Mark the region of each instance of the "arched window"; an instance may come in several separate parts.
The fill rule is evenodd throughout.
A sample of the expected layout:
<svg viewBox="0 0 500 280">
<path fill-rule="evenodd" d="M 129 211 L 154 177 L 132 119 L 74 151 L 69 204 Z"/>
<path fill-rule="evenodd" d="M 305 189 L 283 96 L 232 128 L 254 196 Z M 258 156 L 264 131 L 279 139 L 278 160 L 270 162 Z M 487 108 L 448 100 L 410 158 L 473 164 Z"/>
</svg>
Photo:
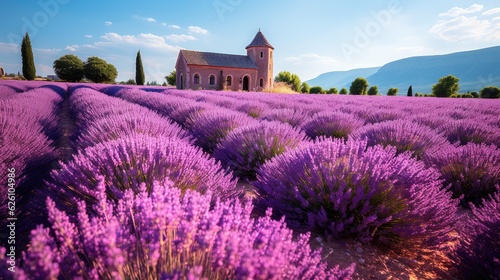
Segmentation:
<svg viewBox="0 0 500 280">
<path fill-rule="evenodd" d="M 264 86 L 264 81 L 262 77 L 260 80 L 260 87 L 263 88 Z"/>
<path fill-rule="evenodd" d="M 226 86 L 232 86 L 232 77 L 231 76 L 227 76 L 226 79 Z"/>
<path fill-rule="evenodd" d="M 193 78 L 193 83 L 197 85 L 200 83 L 200 78 L 199 74 L 195 74 Z"/>
<path fill-rule="evenodd" d="M 260 54 L 260 58 L 263 58 L 264 56 L 264 52 L 261 51 Z"/>
<path fill-rule="evenodd" d="M 211 86 L 215 85 L 215 76 L 214 75 L 210 75 L 209 80 L 209 85 L 211 85 Z"/>
</svg>

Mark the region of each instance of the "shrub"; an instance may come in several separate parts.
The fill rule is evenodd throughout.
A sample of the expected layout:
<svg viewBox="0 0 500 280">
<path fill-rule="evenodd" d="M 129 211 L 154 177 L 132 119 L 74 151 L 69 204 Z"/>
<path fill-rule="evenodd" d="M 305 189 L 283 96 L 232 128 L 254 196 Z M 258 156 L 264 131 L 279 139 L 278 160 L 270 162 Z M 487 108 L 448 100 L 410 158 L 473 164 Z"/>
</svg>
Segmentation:
<svg viewBox="0 0 500 280">
<path fill-rule="evenodd" d="M 353 115 L 337 112 L 320 112 L 312 117 L 311 119 L 303 123 L 301 127 L 310 138 L 315 139 L 318 137 L 323 136 L 335 138 L 342 138 L 346 140 L 351 132 L 363 126 L 365 122 Z"/>
<path fill-rule="evenodd" d="M 222 170 L 221 166 L 200 150 L 179 139 L 169 138 L 157 138 L 146 135 L 136 135 L 95 145 L 79 152 L 70 162 L 62 164 L 62 168 L 51 172 L 52 181 L 48 185 L 63 204 L 68 200 L 89 198 L 92 202 L 96 199 L 95 186 L 98 176 L 103 176 L 108 195 L 112 199 L 122 198 L 124 190 L 131 189 L 136 192 L 140 183 L 145 183 L 149 191 L 154 181 L 161 181 L 167 178 L 183 191 L 190 189 L 194 189 L 202 193 L 212 189 L 220 198 L 225 199 L 238 195 L 235 184 L 231 179 L 231 175 Z"/>
<path fill-rule="evenodd" d="M 399 89 L 397 88 L 390 88 L 387 93 L 387 96 L 396 96 L 398 93 Z M 407 95 L 410 96 L 412 95 Z"/>
<path fill-rule="evenodd" d="M 456 206 L 449 193 L 442 189 L 438 171 L 427 169 L 423 163 L 411 158 L 407 153 L 397 156 L 394 147 L 384 148 L 380 146 L 368 148 L 365 141 L 349 141 L 345 143 L 341 140 L 335 139 L 331 141 L 322 141 L 288 152 L 269 161 L 259 169 L 257 180 L 254 185 L 258 191 L 260 203 L 273 208 L 279 215 L 284 215 L 292 227 L 304 227 L 336 238 L 354 236 L 366 241 L 371 241 L 395 248 L 406 248 L 438 245 L 449 240 L 449 234 L 456 220 L 455 216 Z"/>
<path fill-rule="evenodd" d="M 472 211 L 472 215 L 462 222 L 462 230 L 460 234 L 460 242 L 456 250 L 451 256 L 456 263 L 456 267 L 465 279 L 499 279 L 500 271 L 500 240 L 498 236 L 500 229 L 500 188 L 496 195 L 484 200 L 482 208 L 471 205 Z"/>
<path fill-rule="evenodd" d="M 477 205 L 484 199 L 493 194 L 497 191 L 494 185 L 500 185 L 500 150 L 494 145 L 489 146 L 482 144 L 469 143 L 469 144 L 457 148 L 453 147 L 446 149 L 439 149 L 432 153 L 429 157 L 430 162 L 439 170 L 444 180 L 444 186 L 451 185 L 451 190 L 455 198 L 461 198 L 462 205 L 466 207 L 471 202 Z"/>
<path fill-rule="evenodd" d="M 317 94 L 324 93 L 324 91 L 322 87 L 320 86 L 313 86 L 312 88 L 311 86 L 309 93 L 313 94 Z"/>
<path fill-rule="evenodd" d="M 219 144 L 213 155 L 216 159 L 221 161 L 223 165 L 233 170 L 235 176 L 251 180 L 255 179 L 256 171 L 265 161 L 290 149 L 295 148 L 308 139 L 304 132 L 298 130 L 287 124 L 276 122 L 261 122 L 241 127 L 234 130 L 228 134 L 224 141 Z"/>
<path fill-rule="evenodd" d="M 459 79 L 456 77 L 452 75 L 448 75 L 439 79 L 438 83 L 434 84 L 432 88 L 432 94 L 438 97 L 449 97 L 453 95 L 453 94 L 457 94 L 459 89 Z"/>
<path fill-rule="evenodd" d="M 270 219 L 271 211 L 261 218 L 255 219 L 251 217 L 252 205 L 248 203 L 242 205 L 236 200 L 217 202 L 212 208 L 210 202 L 216 199 L 210 194 L 203 195 L 190 190 L 181 197 L 181 191 L 170 181 L 152 185 L 151 195 L 143 184 L 137 196 L 129 189 L 120 202 L 106 201 L 106 187 L 101 177 L 97 186 L 98 203 L 93 206 L 97 216 L 89 215 L 84 202 L 79 202 L 76 222 L 71 222 L 71 216 L 57 208 L 51 198 L 47 198 L 47 206 L 50 228 L 39 227 L 31 233 L 31 246 L 23 254 L 23 265 L 19 274 L 29 279 L 71 279 L 76 277 L 102 279 L 279 279 L 350 279 L 353 273 L 354 264 L 344 270 L 338 267 L 328 268 L 326 263 L 321 261 L 321 252 L 312 250 L 308 244 L 309 234 L 300 235 L 297 240 L 293 240 L 293 232 L 285 226 L 284 222 Z"/>
<path fill-rule="evenodd" d="M 372 96 L 374 95 L 378 95 L 378 86 L 371 86 L 368 90 L 367 94 Z"/>
<path fill-rule="evenodd" d="M 500 89 L 499 87 L 491 86 L 490 87 L 486 87 L 481 90 L 480 93 L 480 97 L 483 98 L 500 98 Z"/>
<path fill-rule="evenodd" d="M 366 95 L 367 93 L 368 83 L 366 79 L 362 77 L 357 77 L 352 83 L 350 87 L 349 92 L 352 95 Z"/>
<path fill-rule="evenodd" d="M 327 94 L 338 94 L 338 90 L 334 87 L 330 88 L 327 92 Z"/>
<path fill-rule="evenodd" d="M 450 143 L 456 143 L 460 145 L 466 145 L 467 143 L 488 144 L 494 144 L 500 147 L 500 131 L 496 128 L 487 124 L 479 123 L 471 119 L 463 119 L 461 120 L 451 121 L 444 124 L 437 128 L 437 130 L 443 133 Z"/>
<path fill-rule="evenodd" d="M 300 125 L 304 120 L 306 113 L 300 109 L 296 109 L 285 108 L 281 109 L 274 109 L 266 111 L 261 117 L 262 120 L 274 121 L 278 121 L 284 123 L 290 124 L 291 126 L 296 127 Z"/>
<path fill-rule="evenodd" d="M 220 109 L 222 110 L 211 110 L 205 111 L 196 116 L 190 127 L 190 132 L 195 139 L 195 145 L 201 147 L 205 152 L 212 153 L 219 143 L 224 140 L 227 135 L 236 128 L 243 126 L 256 121 L 244 113 L 237 112 L 230 110 Z"/>
<path fill-rule="evenodd" d="M 78 139 L 77 144 L 78 148 L 83 148 L 109 141 L 114 140 L 131 135 L 144 134 L 155 137 L 166 138 L 176 138 L 185 140 L 186 142 L 190 142 L 190 137 L 189 133 L 176 124 L 171 122 L 167 119 L 161 117 L 155 113 L 151 112 L 137 114 L 132 111 L 125 114 L 117 115 L 110 115 L 104 118 L 88 123 L 83 133 Z"/>
<path fill-rule="evenodd" d="M 347 89 L 346 88 L 342 88 L 339 93 L 339 94 L 343 95 L 347 95 L 348 93 Z"/>
<path fill-rule="evenodd" d="M 435 149 L 440 149 L 450 145 L 444 137 L 429 127 L 402 120 L 396 120 L 394 121 L 387 121 L 371 125 L 367 125 L 353 132 L 350 137 L 355 140 L 359 140 L 366 139 L 368 146 L 382 145 L 384 146 L 394 146 L 398 154 L 409 151 L 413 157 L 420 159 L 427 153 Z"/>
</svg>

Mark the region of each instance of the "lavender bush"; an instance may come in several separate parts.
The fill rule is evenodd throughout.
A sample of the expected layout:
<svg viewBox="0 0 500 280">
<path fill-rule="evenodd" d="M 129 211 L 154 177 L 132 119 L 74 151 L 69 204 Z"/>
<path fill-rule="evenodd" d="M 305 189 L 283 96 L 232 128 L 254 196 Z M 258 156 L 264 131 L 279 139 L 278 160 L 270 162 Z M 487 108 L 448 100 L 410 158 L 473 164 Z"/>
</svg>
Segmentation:
<svg viewBox="0 0 500 280">
<path fill-rule="evenodd" d="M 235 188 L 235 182 L 231 180 L 231 175 L 222 169 L 221 165 L 200 150 L 179 139 L 171 138 L 157 138 L 145 135 L 135 135 L 133 136 L 98 144 L 81 151 L 69 163 L 63 163 L 61 169 L 52 171 L 51 175 L 52 179 L 49 185 L 59 198 L 58 202 L 67 203 L 71 198 L 96 200 L 95 186 L 98 176 L 103 176 L 107 187 L 107 193 L 110 198 L 115 199 L 122 198 L 124 190 L 131 189 L 137 193 L 139 184 L 144 182 L 149 191 L 154 181 L 168 178 L 184 191 L 188 189 L 194 189 L 203 193 L 212 190 L 222 199 L 227 199 L 238 195 L 239 191 Z"/>
<path fill-rule="evenodd" d="M 395 146 L 398 154 L 408 151 L 411 152 L 413 156 L 419 159 L 423 158 L 425 154 L 435 149 L 442 149 L 450 146 L 446 138 L 439 134 L 435 131 L 428 127 L 403 120 L 397 120 L 395 121 L 388 121 L 371 125 L 367 125 L 353 132 L 350 136 L 353 140 L 359 140 L 366 139 L 368 146 L 380 145 L 387 146 Z"/>
<path fill-rule="evenodd" d="M 227 135 L 236 128 L 252 123 L 257 121 L 242 113 L 224 109 L 219 110 L 212 110 L 201 113 L 194 118 L 189 130 L 195 139 L 195 145 L 201 147 L 205 152 L 212 153 L 219 143 L 224 140 Z"/>
<path fill-rule="evenodd" d="M 283 123 L 287 123 L 294 127 L 298 127 L 308 116 L 306 112 L 299 109 L 295 109 L 284 108 L 280 109 L 275 109 L 269 110 L 263 113 L 261 117 L 262 120 L 273 121 L 278 121 Z"/>
<path fill-rule="evenodd" d="M 442 189 L 438 171 L 426 168 L 423 162 L 412 159 L 408 153 L 397 155 L 396 148 L 376 146 L 367 148 L 366 141 L 344 141 L 340 139 L 330 139 L 296 149 L 274 158 L 260 168 L 254 185 L 258 191 L 260 203 L 267 207 L 273 207 L 277 214 L 285 216 L 290 225 L 320 232 L 332 237 L 356 236 L 365 241 L 372 241 L 395 248 L 406 248 L 422 246 L 435 246 L 449 240 L 449 234 L 456 220 L 455 215 L 457 201 L 451 200 L 451 195 Z"/>
<path fill-rule="evenodd" d="M 457 268 L 465 279 L 492 279 L 496 280 L 500 279 L 500 241 L 498 234 L 500 231 L 500 188 L 496 195 L 490 197 L 484 200 L 481 207 L 477 207 L 471 204 L 472 211 L 472 215 L 462 222 L 462 230 L 460 234 L 460 242 L 456 250 L 451 256 L 455 262 Z"/>
<path fill-rule="evenodd" d="M 452 143 L 457 143 L 460 145 L 465 145 L 470 142 L 479 144 L 483 143 L 488 145 L 493 144 L 500 148 L 500 130 L 496 127 L 481 123 L 476 122 L 470 119 L 465 119 L 463 120 L 451 121 L 439 127 L 438 130 L 443 132 L 444 136 Z"/>
<path fill-rule="evenodd" d="M 455 198 L 460 197 L 464 207 L 468 206 L 470 201 L 478 206 L 482 200 L 497 192 L 495 185 L 500 185 L 500 149 L 493 145 L 469 143 L 463 146 L 437 150 L 430 155 L 427 160 L 432 165 L 439 170 L 444 180 L 444 186 L 451 185 L 451 190 Z"/>
<path fill-rule="evenodd" d="M 216 159 L 221 161 L 223 165 L 230 168 L 234 173 L 238 177 L 252 180 L 255 179 L 256 171 L 264 162 L 288 150 L 296 148 L 307 140 L 307 136 L 303 132 L 298 130 L 287 124 L 276 122 L 261 122 L 241 127 L 234 130 L 228 134 L 224 141 L 219 144 L 213 154 Z"/>
<path fill-rule="evenodd" d="M 293 232 L 285 226 L 284 222 L 272 220 L 270 210 L 260 219 L 251 218 L 252 207 L 250 203 L 241 205 L 237 200 L 216 203 L 213 209 L 210 204 L 214 199 L 210 193 L 204 195 L 189 190 L 182 197 L 180 189 L 175 188 L 173 182 L 166 180 L 162 184 L 154 183 L 149 192 L 143 183 L 136 194 L 128 189 L 121 200 L 117 202 L 106 200 L 106 185 L 103 178 L 99 178 L 96 190 L 98 203 L 93 206 L 97 216 L 89 216 L 84 202 L 78 202 L 77 220 L 74 224 L 66 213 L 58 209 L 50 197 L 46 199 L 50 228 L 37 227 L 31 234 L 31 246 L 23 255 L 23 266 L 17 274 L 17 279 L 71 279 L 77 277 L 88 279 L 350 279 L 353 273 L 354 265 L 344 269 L 338 267 L 328 268 L 326 263 L 322 262 L 320 251 L 314 251 L 308 246 L 309 234 L 300 235 L 296 241 L 292 240 Z"/>
<path fill-rule="evenodd" d="M 350 133 L 358 129 L 364 125 L 364 121 L 353 115 L 337 112 L 322 112 L 315 115 L 309 120 L 303 123 L 301 127 L 305 132 L 308 136 L 314 139 L 320 136 L 336 138 L 341 138 L 347 140 Z"/>
</svg>

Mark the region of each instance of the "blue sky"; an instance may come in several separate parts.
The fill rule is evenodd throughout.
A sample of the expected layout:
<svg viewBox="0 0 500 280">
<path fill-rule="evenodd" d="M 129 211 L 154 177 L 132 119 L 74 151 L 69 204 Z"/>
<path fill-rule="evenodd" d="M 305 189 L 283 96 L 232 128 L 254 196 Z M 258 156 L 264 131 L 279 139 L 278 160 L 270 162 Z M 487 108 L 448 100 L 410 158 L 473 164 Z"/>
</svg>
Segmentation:
<svg viewBox="0 0 500 280">
<path fill-rule="evenodd" d="M 0 64 L 9 73 L 21 71 L 20 41 L 25 32 L 29 32 L 34 52 L 38 75 L 53 74 L 52 62 L 64 54 L 74 54 L 84 60 L 91 56 L 98 56 L 115 65 L 119 73 L 117 81 L 124 81 L 134 77 L 136 52 L 140 49 L 145 69 L 146 80 L 164 82 L 163 77 L 174 69 L 179 49 L 241 54 L 245 54 L 245 49 L 260 28 L 274 48 L 275 73 L 286 70 L 298 74 L 302 80 L 307 80 L 325 72 L 377 66 L 405 57 L 448 53 L 500 45 L 500 5 L 497 0 L 476 2 L 472 1 L 450 0 L 430 1 L 376 0 L 372 1 L 292 0 L 287 1 L 269 0 L 213 0 L 199 1 L 147 0 L 137 1 L 87 0 L 13 0 L 2 3 L 0 37 Z"/>
</svg>

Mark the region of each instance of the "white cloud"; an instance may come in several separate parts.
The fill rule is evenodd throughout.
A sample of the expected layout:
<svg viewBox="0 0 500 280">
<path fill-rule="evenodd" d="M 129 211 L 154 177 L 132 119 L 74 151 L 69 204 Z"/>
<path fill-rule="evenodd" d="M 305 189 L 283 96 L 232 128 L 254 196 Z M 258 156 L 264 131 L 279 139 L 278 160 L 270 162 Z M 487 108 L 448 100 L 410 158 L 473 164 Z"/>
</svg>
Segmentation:
<svg viewBox="0 0 500 280">
<path fill-rule="evenodd" d="M 454 7 L 449 10 L 445 13 L 438 14 L 440 15 L 438 16 L 444 17 L 448 16 L 451 17 L 455 17 L 466 14 L 475 13 L 480 11 L 485 7 L 482 5 L 478 4 L 474 4 L 466 8 Z"/>
<path fill-rule="evenodd" d="M 149 17 L 145 19 L 146 21 L 151 22 L 155 22 L 157 21 L 153 18 Z"/>
<path fill-rule="evenodd" d="M 195 37 L 191 35 L 186 35 L 184 34 L 180 35 L 173 34 L 166 36 L 167 39 L 173 42 L 179 43 L 177 42 L 193 41 L 197 39 Z"/>
<path fill-rule="evenodd" d="M 500 7 L 498 8 L 496 8 L 488 10 L 484 12 L 483 11 L 483 15 L 491 15 L 500 13 Z"/>
<path fill-rule="evenodd" d="M 113 23 L 110 21 L 105 21 L 104 24 L 108 26 L 112 25 Z"/>
<path fill-rule="evenodd" d="M 35 51 L 39 53 L 46 54 L 53 54 L 57 53 L 61 51 L 62 50 L 54 48 L 52 49 L 48 49 L 34 48 L 34 52 Z"/>
<path fill-rule="evenodd" d="M 188 29 L 189 32 L 197 34 L 207 34 L 208 32 L 208 30 L 202 28 L 197 26 L 189 26 Z"/>
<path fill-rule="evenodd" d="M 150 22 L 156 22 L 156 19 L 155 19 L 151 17 L 142 17 L 135 15 L 132 17 L 134 18 L 145 21 Z"/>
<path fill-rule="evenodd" d="M 167 44 L 164 37 L 156 35 L 149 33 L 142 33 L 138 35 L 122 35 L 115 33 L 107 33 L 101 37 L 104 41 L 94 43 L 97 45 L 102 46 L 118 44 L 127 45 L 132 45 L 149 48 L 159 49 L 167 51 L 178 51 L 179 47 L 174 46 Z"/>
<path fill-rule="evenodd" d="M 168 25 L 168 27 L 175 29 L 180 29 L 181 27 L 177 25 Z"/>
<path fill-rule="evenodd" d="M 93 36 L 91 35 L 85 35 L 86 38 L 93 38 Z"/>
<path fill-rule="evenodd" d="M 335 58 L 326 56 L 322 56 L 317 54 L 311 53 L 307 54 L 304 54 L 292 57 L 288 57 L 284 60 L 296 64 L 317 63 L 322 63 L 331 64 L 339 62 Z"/>
<path fill-rule="evenodd" d="M 79 46 L 77 45 L 69 45 L 71 46 L 66 46 L 65 49 L 69 51 L 74 52 L 78 50 L 79 48 Z"/>
<path fill-rule="evenodd" d="M 4 52 L 7 53 L 15 52 L 16 53 L 20 53 L 20 45 L 18 44 L 8 43 L 0 42 L 0 53 Z"/>
<path fill-rule="evenodd" d="M 440 39 L 451 42 L 466 41 L 488 42 L 493 41 L 500 40 L 500 22 L 493 20 L 483 19 L 476 17 L 478 16 L 468 17 L 464 15 L 447 20 L 441 20 L 431 27 L 429 33 Z"/>
</svg>

